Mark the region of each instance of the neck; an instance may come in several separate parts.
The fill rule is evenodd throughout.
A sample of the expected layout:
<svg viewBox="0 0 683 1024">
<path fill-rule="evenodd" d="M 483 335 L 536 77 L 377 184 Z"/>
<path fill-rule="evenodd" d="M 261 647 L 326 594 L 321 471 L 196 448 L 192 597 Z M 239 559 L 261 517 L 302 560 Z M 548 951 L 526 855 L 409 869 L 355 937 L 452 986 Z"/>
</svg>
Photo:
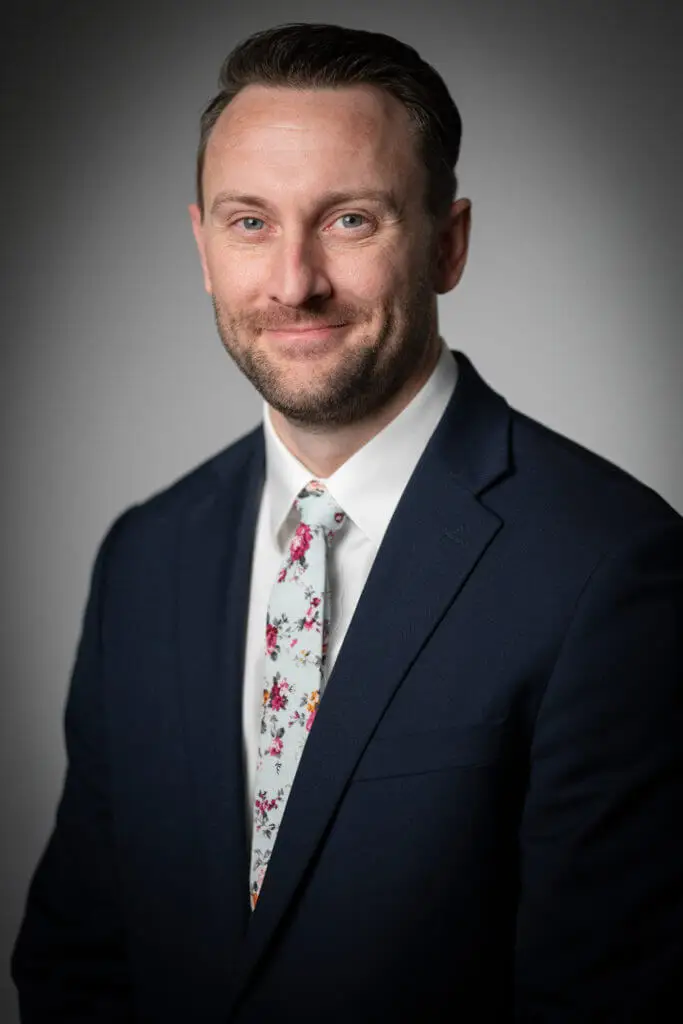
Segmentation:
<svg viewBox="0 0 683 1024">
<path fill-rule="evenodd" d="M 353 455 L 400 414 L 424 385 L 433 371 L 440 357 L 441 340 L 437 333 L 433 342 L 425 351 L 425 357 L 415 371 L 398 392 L 382 408 L 363 420 L 343 426 L 313 427 L 293 423 L 276 410 L 269 406 L 269 413 L 273 427 L 288 450 L 317 478 L 325 479 L 330 476 Z"/>
</svg>

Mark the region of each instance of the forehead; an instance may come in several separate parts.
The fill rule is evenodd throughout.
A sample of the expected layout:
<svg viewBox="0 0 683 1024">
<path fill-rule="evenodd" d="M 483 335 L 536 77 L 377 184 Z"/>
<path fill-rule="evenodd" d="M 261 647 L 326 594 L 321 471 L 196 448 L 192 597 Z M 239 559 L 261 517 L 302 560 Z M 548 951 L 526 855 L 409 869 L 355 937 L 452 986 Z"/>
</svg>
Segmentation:
<svg viewBox="0 0 683 1024">
<path fill-rule="evenodd" d="M 350 171 L 366 179 L 373 176 L 384 183 L 402 184 L 402 192 L 414 187 L 414 174 L 420 173 L 420 162 L 408 112 L 400 102 L 385 90 L 372 86 L 308 89 L 251 85 L 243 89 L 223 110 L 208 140 L 205 159 L 205 185 L 222 185 L 226 178 L 248 175 L 262 178 L 296 172 L 297 181 L 305 185 L 305 179 L 314 180 L 324 174 L 326 186 L 334 182 L 343 185 Z"/>
</svg>

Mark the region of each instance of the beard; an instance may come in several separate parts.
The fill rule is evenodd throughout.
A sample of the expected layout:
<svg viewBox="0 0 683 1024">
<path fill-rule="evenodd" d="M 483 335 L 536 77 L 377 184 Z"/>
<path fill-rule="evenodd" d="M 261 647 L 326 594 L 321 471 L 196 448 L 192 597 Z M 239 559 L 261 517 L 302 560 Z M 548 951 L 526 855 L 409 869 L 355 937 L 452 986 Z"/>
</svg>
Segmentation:
<svg viewBox="0 0 683 1024">
<path fill-rule="evenodd" d="M 267 403 L 290 421 L 302 426 L 324 428 L 345 426 L 368 418 L 383 408 L 422 367 L 431 354 L 435 338 L 434 291 L 428 267 L 415 275 L 410 292 L 396 308 L 386 309 L 379 330 L 365 335 L 352 349 L 341 348 L 338 363 L 324 373 L 315 368 L 311 372 L 310 385 L 290 386 L 276 358 L 265 349 L 243 342 L 245 333 L 254 335 L 264 328 L 277 329 L 280 325 L 296 326 L 297 322 L 362 324 L 362 312 L 347 305 L 323 308 L 313 302 L 297 311 L 286 307 L 272 314 L 268 320 L 235 316 L 212 294 L 212 300 L 217 330 L 224 347 L 237 366 Z"/>
</svg>

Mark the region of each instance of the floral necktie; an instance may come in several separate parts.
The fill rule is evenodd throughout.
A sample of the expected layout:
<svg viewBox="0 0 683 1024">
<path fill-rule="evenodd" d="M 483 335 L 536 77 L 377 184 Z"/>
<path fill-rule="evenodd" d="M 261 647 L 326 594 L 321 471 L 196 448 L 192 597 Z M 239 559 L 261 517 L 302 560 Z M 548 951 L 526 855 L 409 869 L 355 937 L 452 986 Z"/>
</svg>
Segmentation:
<svg viewBox="0 0 683 1024">
<path fill-rule="evenodd" d="M 251 909 L 255 908 L 302 752 L 317 711 L 324 682 L 330 609 L 327 582 L 327 547 L 345 522 L 345 514 L 333 499 L 322 482 L 312 479 L 293 501 L 302 516 L 272 590 L 266 619 L 264 689 L 256 775 L 250 883 Z"/>
</svg>

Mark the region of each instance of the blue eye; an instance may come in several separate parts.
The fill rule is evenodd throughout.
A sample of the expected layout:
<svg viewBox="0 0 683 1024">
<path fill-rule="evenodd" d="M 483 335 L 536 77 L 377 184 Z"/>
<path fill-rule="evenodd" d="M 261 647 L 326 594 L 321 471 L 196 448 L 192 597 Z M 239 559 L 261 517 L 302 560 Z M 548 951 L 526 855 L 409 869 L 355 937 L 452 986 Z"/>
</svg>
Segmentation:
<svg viewBox="0 0 683 1024">
<path fill-rule="evenodd" d="M 343 220 L 349 218 L 358 218 L 362 220 L 362 221 L 366 221 L 366 219 L 363 215 L 356 213 L 352 213 L 348 214 L 344 214 L 338 219 Z M 352 227 L 364 226 L 362 225 L 349 225 Z"/>
<path fill-rule="evenodd" d="M 248 216 L 240 219 L 237 223 L 247 224 L 247 222 L 251 222 L 252 224 L 255 222 L 258 224 L 263 225 L 264 221 L 259 218 Z M 247 228 L 247 232 L 250 233 L 248 226 Z"/>
</svg>

